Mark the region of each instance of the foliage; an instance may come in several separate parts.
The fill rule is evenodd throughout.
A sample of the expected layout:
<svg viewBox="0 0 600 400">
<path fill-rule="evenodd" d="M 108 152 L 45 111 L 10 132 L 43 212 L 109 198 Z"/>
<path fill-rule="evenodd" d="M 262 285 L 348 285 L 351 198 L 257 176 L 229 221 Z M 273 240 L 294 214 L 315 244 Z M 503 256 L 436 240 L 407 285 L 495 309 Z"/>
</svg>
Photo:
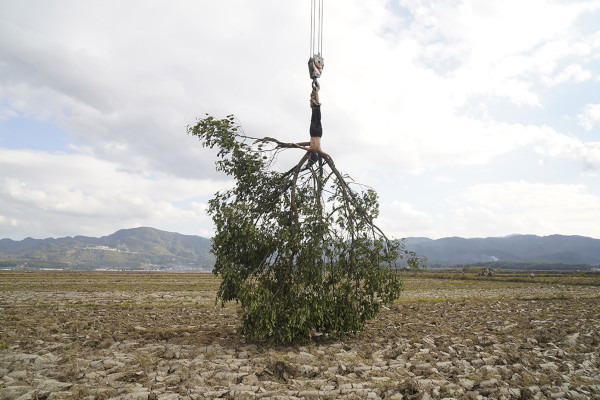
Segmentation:
<svg viewBox="0 0 600 400">
<path fill-rule="evenodd" d="M 302 144 L 286 143 L 267 137 L 259 139 L 246 136 L 232 115 L 220 120 L 209 116 L 188 127 L 188 133 L 197 136 L 205 147 L 218 149 L 216 168 L 236 180 L 233 188 L 216 193 L 209 203 L 209 211 L 217 228 L 211 248 L 216 257 L 214 273 L 223 276 L 217 297 L 223 304 L 235 300 L 242 305 L 242 334 L 279 343 L 287 343 L 308 338 L 316 331 L 337 337 L 363 328 L 366 322 L 378 313 L 382 305 L 393 301 L 399 297 L 403 285 L 395 268 L 398 258 L 407 257 L 412 267 L 418 267 L 419 261 L 415 254 L 405 250 L 403 241 L 390 241 L 372 221 L 378 216 L 378 199 L 374 190 L 350 183 L 350 178 L 339 173 L 330 157 L 325 156 L 311 166 L 307 164 L 310 154 Z M 301 160 L 288 171 L 276 171 L 278 155 L 286 149 L 303 149 Z"/>
</svg>

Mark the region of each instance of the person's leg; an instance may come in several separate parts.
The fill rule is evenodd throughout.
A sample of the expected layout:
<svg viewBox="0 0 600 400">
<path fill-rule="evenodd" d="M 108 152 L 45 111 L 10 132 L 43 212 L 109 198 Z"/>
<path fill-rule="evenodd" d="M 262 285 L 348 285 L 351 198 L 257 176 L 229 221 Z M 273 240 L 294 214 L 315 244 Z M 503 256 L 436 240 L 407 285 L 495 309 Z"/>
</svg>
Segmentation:
<svg viewBox="0 0 600 400">
<path fill-rule="evenodd" d="M 312 111 L 310 129 L 310 134 L 311 138 L 316 137 L 322 137 L 322 132 L 321 115 L 320 106 L 314 106 L 313 108 L 312 106 Z"/>
<path fill-rule="evenodd" d="M 311 157 L 309 163 L 309 165 L 319 160 L 319 156 L 317 152 L 322 152 L 320 142 L 322 135 L 321 113 L 319 100 L 318 97 L 318 90 L 314 87 L 311 96 L 311 112 L 312 110 L 310 127 L 309 131 L 311 136 L 309 148 L 315 151 L 311 153 Z"/>
<path fill-rule="evenodd" d="M 311 159 L 312 163 L 318 161 L 319 156 L 317 152 L 322 152 L 320 143 L 322 135 L 321 114 L 320 110 L 320 106 L 312 106 L 312 112 L 310 128 L 310 136 L 311 136 L 309 148 L 315 152 L 311 152 Z"/>
<path fill-rule="evenodd" d="M 313 87 L 310 98 L 310 107 L 319 106 L 321 105 L 319 100 L 319 96 L 318 94 L 319 88 L 318 88 L 314 86 Z"/>
</svg>

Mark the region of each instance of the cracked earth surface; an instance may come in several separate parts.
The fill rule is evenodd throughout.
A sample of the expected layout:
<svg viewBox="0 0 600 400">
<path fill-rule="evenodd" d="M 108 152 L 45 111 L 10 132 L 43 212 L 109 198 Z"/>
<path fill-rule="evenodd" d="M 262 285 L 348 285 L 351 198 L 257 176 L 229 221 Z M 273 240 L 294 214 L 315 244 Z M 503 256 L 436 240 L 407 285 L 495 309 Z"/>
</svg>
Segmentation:
<svg viewBox="0 0 600 400">
<path fill-rule="evenodd" d="M 320 398 L 339 399 L 595 399 L 600 399 L 600 287 L 592 285 L 562 285 L 558 283 L 476 281 L 407 277 L 401 300 L 387 308 L 362 331 L 337 342 L 321 336 L 298 346 L 278 347 L 248 340 L 237 334 L 238 310 L 234 304 L 223 308 L 214 304 L 218 278 L 204 274 L 51 272 L 0 272 L 0 399 L 210 399 L 217 398 L 270 399 Z"/>
</svg>

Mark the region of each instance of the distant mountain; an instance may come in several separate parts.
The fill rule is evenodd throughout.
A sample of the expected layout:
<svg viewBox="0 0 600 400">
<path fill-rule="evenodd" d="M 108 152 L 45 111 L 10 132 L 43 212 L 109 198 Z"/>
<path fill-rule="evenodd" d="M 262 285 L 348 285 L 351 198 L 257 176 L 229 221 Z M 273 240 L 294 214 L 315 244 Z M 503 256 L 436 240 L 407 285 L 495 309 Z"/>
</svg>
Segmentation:
<svg viewBox="0 0 600 400">
<path fill-rule="evenodd" d="M 98 238 L 82 236 L 42 239 L 27 238 L 20 241 L 5 239 L 0 240 L 0 268 L 14 268 L 25 264 L 30 267 L 57 267 L 75 269 L 115 268 L 126 269 L 211 270 L 214 263 L 214 257 L 210 252 L 211 240 L 198 236 L 167 232 L 151 228 L 134 228 L 120 230 L 110 235 Z M 507 237 L 464 239 L 466 238 L 452 237 L 434 240 L 426 238 L 410 237 L 405 241 L 407 249 L 427 257 L 427 266 L 450 266 L 497 261 L 527 263 L 600 265 L 600 240 L 586 237 L 555 235 L 542 237 L 533 235 L 515 235 Z"/>
<path fill-rule="evenodd" d="M 9 259 L 20 266 L 24 263 L 40 266 L 76 268 L 117 268 L 134 269 L 145 268 L 149 269 L 202 270 L 210 270 L 214 264 L 214 258 L 210 252 L 211 240 L 202 237 L 162 231 L 152 228 L 135 228 L 120 230 L 110 235 L 98 238 L 82 236 L 60 238 L 38 239 L 27 238 L 20 241 L 5 239 L 0 240 L 0 266 L 11 267 Z"/>
<path fill-rule="evenodd" d="M 497 261 L 576 264 L 600 265 L 600 239 L 578 236 L 551 235 L 542 237 L 533 235 L 514 235 L 505 237 L 467 239 L 458 237 L 443 238 L 435 240 L 424 238 L 406 238 L 406 248 L 428 258 L 428 264 L 446 266 Z"/>
</svg>

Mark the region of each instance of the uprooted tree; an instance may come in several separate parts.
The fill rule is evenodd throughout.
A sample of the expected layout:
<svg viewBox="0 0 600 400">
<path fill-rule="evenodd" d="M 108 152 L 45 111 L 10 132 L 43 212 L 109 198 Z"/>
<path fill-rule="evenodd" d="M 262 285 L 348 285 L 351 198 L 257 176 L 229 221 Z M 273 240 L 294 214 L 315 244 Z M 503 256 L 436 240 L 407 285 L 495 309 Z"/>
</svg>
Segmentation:
<svg viewBox="0 0 600 400">
<path fill-rule="evenodd" d="M 211 250 L 217 258 L 213 272 L 223 278 L 216 297 L 222 304 L 235 300 L 241 304 L 242 325 L 239 333 L 256 338 L 283 344 L 308 338 L 317 331 L 337 338 L 345 333 L 358 331 L 379 312 L 382 305 L 393 302 L 401 294 L 402 284 L 396 264 L 403 257 L 411 268 L 418 268 L 421 261 L 414 253 L 406 250 L 402 241 L 389 240 L 373 221 L 378 215 L 378 198 L 374 190 L 357 184 L 337 170 L 331 157 L 324 152 L 316 163 L 311 164 L 307 143 L 285 143 L 270 137 L 258 138 L 247 137 L 232 115 L 220 120 L 207 116 L 188 128 L 188 133 L 197 136 L 205 147 L 218 149 L 216 168 L 235 179 L 235 187 L 216 193 L 209 203 L 209 210 L 216 228 Z M 286 171 L 277 171 L 274 164 L 281 151 L 295 149 L 301 154 L 299 162 Z"/>
</svg>

